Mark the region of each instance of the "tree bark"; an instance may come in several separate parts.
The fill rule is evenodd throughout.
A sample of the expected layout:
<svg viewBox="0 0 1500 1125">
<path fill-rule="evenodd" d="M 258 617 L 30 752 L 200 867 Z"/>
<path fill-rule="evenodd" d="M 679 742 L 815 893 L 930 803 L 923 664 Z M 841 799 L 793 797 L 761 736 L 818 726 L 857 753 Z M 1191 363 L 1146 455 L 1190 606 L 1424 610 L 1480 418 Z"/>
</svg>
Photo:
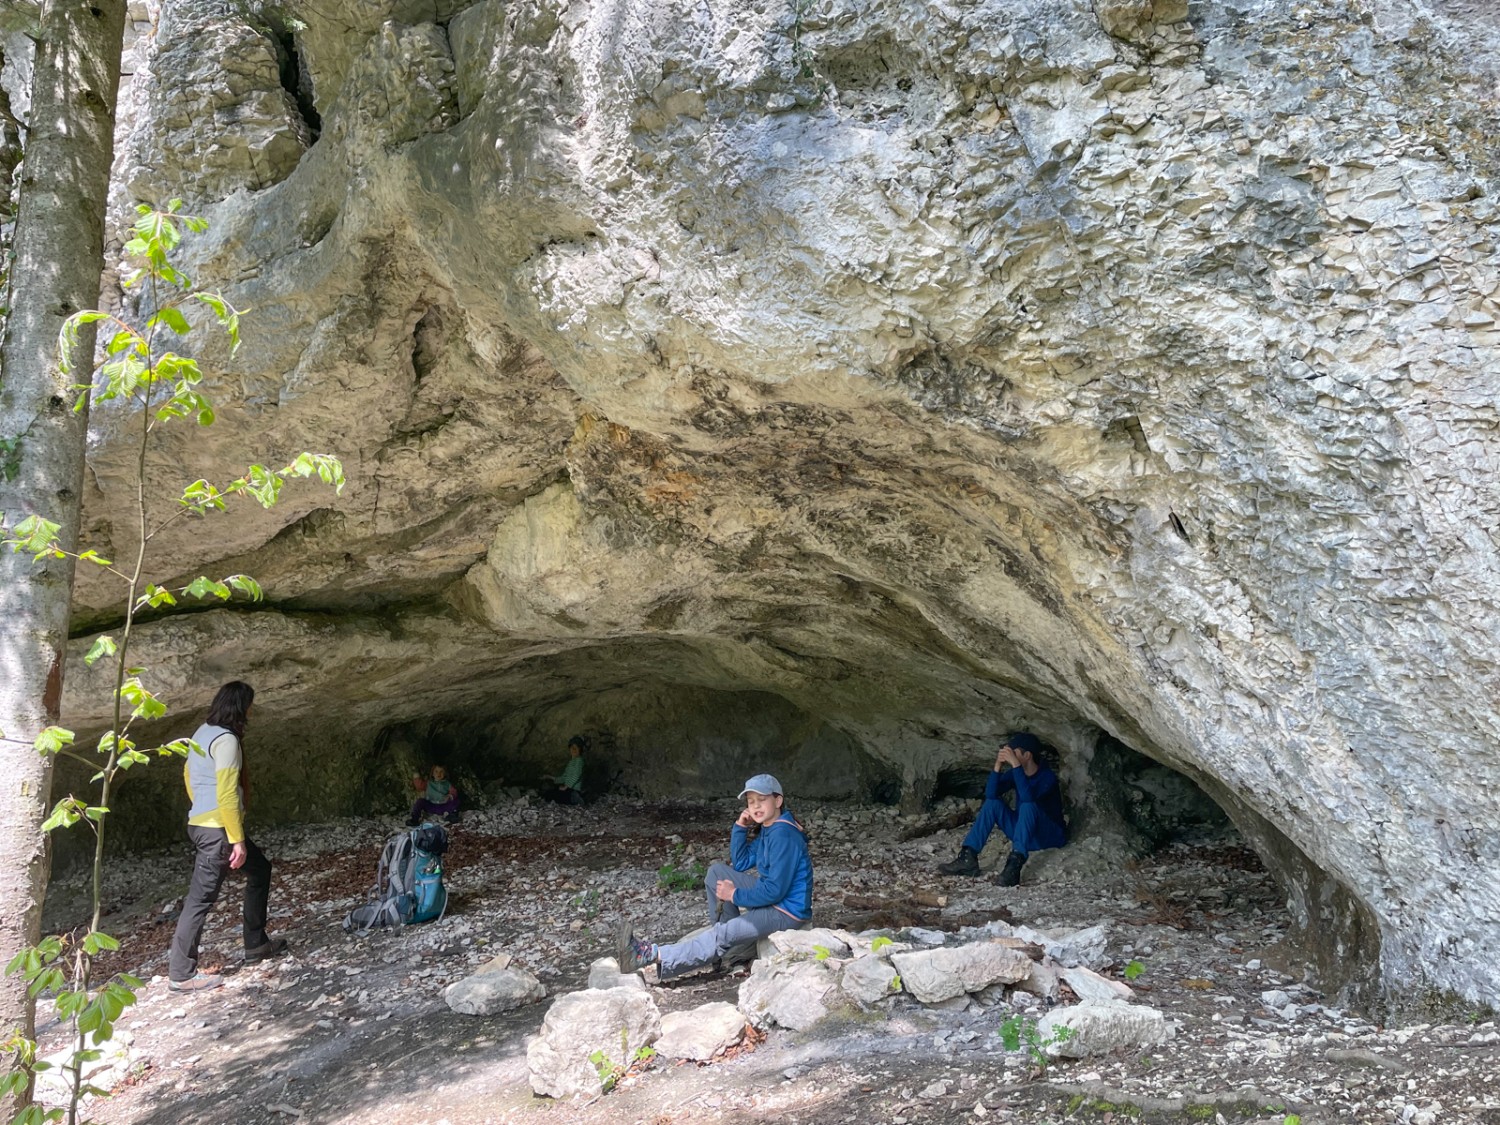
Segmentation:
<svg viewBox="0 0 1500 1125">
<path fill-rule="evenodd" d="M 61 524 L 61 546 L 77 549 L 87 416 L 73 411 L 75 379 L 85 378 L 93 339 L 83 338 L 78 371 L 66 378 L 57 369 L 57 336 L 66 317 L 99 302 L 105 214 L 126 7 L 125 0 L 46 0 L 42 8 L 16 228 L 6 336 L 0 352 L 0 510 L 11 524 L 33 513 Z M 47 878 L 47 848 L 40 828 L 49 800 L 52 760 L 39 757 L 30 744 L 39 730 L 58 721 L 73 572 L 71 561 L 32 562 L 28 555 L 0 551 L 0 856 L 0 966 L 39 936 L 40 909 Z M 0 1035 L 16 1027 L 33 1034 L 34 1010 L 18 977 L 0 978 Z"/>
</svg>

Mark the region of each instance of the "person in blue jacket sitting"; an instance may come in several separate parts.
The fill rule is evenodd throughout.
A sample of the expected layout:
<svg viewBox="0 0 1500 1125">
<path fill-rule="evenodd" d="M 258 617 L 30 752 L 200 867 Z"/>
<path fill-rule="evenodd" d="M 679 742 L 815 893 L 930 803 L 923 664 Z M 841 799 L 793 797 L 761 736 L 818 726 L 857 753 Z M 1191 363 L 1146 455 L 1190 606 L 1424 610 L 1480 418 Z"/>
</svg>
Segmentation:
<svg viewBox="0 0 1500 1125">
<path fill-rule="evenodd" d="M 762 773 L 748 780 L 739 796 L 746 802 L 731 831 L 731 864 L 711 864 L 705 876 L 709 927 L 676 943 L 659 945 L 636 937 L 627 918 L 621 918 L 617 935 L 617 959 L 621 973 L 631 973 L 657 963 L 662 980 L 714 963 L 732 949 L 777 931 L 802 927 L 811 921 L 813 874 L 805 828 L 786 807 L 782 787 L 774 776 Z"/>
<path fill-rule="evenodd" d="M 978 857 L 991 833 L 997 828 L 1011 841 L 1011 852 L 996 882 L 1003 888 L 1019 885 L 1021 871 L 1031 852 L 1059 847 L 1068 843 L 1058 779 L 1054 771 L 1041 761 L 1042 745 L 1033 734 L 1022 732 L 1010 735 L 997 754 L 993 770 L 989 776 L 984 801 L 957 857 L 937 868 L 944 875 L 976 876 L 980 874 Z M 1002 797 L 1012 790 L 1016 796 L 1014 810 Z"/>
</svg>

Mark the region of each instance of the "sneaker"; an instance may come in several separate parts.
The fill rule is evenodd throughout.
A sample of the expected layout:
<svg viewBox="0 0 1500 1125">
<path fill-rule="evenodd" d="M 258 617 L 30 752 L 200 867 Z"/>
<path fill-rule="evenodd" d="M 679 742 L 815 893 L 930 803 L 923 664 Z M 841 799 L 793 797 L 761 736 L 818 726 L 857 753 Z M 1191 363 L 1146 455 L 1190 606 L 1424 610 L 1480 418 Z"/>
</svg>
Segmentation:
<svg viewBox="0 0 1500 1125">
<path fill-rule="evenodd" d="M 460 822 L 461 818 L 461 814 L 457 811 L 452 811 L 454 812 L 447 813 L 444 818 L 447 823 L 452 824 L 456 824 Z"/>
<path fill-rule="evenodd" d="M 627 974 L 637 972 L 659 961 L 658 949 L 655 943 L 644 941 L 635 937 L 628 918 L 621 918 L 618 924 L 616 936 L 616 958 L 620 973 Z"/>
<path fill-rule="evenodd" d="M 1022 869 L 1028 858 L 1025 854 L 1017 853 L 1013 851 L 1009 856 L 996 882 L 999 887 L 1014 887 L 1020 884 L 1020 877 Z"/>
<path fill-rule="evenodd" d="M 182 980 L 169 980 L 168 985 L 169 990 L 173 992 L 195 992 L 211 990 L 220 987 L 223 983 L 221 975 L 198 972 L 193 977 Z"/>
<path fill-rule="evenodd" d="M 278 937 L 271 939 L 259 946 L 245 949 L 244 959 L 245 963 L 255 963 L 286 954 L 289 948 L 287 939 Z"/>
<path fill-rule="evenodd" d="M 951 861 L 939 865 L 937 869 L 941 874 L 973 877 L 980 875 L 980 870 L 977 853 L 971 848 L 963 846 L 956 857 Z"/>
</svg>

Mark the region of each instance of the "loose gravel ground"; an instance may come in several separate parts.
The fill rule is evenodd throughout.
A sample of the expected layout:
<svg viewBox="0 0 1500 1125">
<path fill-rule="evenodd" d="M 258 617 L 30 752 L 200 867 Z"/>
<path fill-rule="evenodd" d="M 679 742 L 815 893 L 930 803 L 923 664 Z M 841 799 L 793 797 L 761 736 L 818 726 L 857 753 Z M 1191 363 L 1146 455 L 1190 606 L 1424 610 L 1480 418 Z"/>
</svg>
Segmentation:
<svg viewBox="0 0 1500 1125">
<path fill-rule="evenodd" d="M 835 804 L 797 807 L 812 832 L 819 925 L 923 925 L 962 941 L 965 928 L 996 918 L 1059 933 L 1105 923 L 1116 977 L 1130 968 L 1138 1002 L 1161 1008 L 1177 1026 L 1170 1043 L 1038 1068 L 1027 1050 L 1007 1052 L 997 1029 L 1011 1016 L 1039 1017 L 1041 1000 L 1017 992 L 938 1011 L 899 995 L 881 1007 L 797 1033 L 776 1030 L 708 1065 L 651 1063 L 590 1103 L 556 1103 L 531 1095 L 524 1052 L 547 1003 L 486 1019 L 454 1015 L 441 1000 L 443 987 L 503 951 L 557 994 L 584 986 L 590 961 L 608 952 L 614 918 L 627 913 L 648 934 L 669 939 L 701 923 L 702 893 L 668 891 L 664 878 L 726 855 L 732 802 L 648 802 L 609 798 L 579 810 L 515 800 L 465 814 L 447 858 L 451 911 L 435 924 L 350 938 L 338 922 L 365 894 L 394 819 L 351 820 L 265 832 L 256 837 L 275 863 L 271 928 L 291 938 L 294 955 L 266 966 L 239 964 L 236 884 L 231 880 L 205 934 L 206 960 L 224 966 L 225 988 L 189 997 L 166 990 L 165 951 L 190 863 L 185 849 L 118 860 L 108 874 L 109 929 L 124 943 L 107 968 L 131 970 L 149 983 L 122 1022 L 102 1081 L 116 1093 L 89 1106 L 93 1119 L 115 1125 L 343 1125 L 474 1125 L 492 1122 L 782 1122 L 914 1125 L 938 1122 L 1332 1122 L 1500 1125 L 1500 1030 L 1489 1012 L 1450 1024 L 1385 1029 L 1327 1003 L 1284 949 L 1289 921 L 1280 895 L 1252 853 L 1230 837 L 1176 845 L 1141 862 L 1082 861 L 1086 848 L 1036 859 L 1019 889 L 936 875 L 934 864 L 956 852 L 962 829 L 921 830 L 962 817 L 956 801 L 917 821 L 884 807 Z M 734 997 L 744 970 L 654 989 L 664 1012 Z M 49 926 L 60 929 L 84 918 L 82 884 L 61 878 L 49 899 Z M 44 1049 L 62 1048 L 62 1029 L 43 1027 Z"/>
</svg>

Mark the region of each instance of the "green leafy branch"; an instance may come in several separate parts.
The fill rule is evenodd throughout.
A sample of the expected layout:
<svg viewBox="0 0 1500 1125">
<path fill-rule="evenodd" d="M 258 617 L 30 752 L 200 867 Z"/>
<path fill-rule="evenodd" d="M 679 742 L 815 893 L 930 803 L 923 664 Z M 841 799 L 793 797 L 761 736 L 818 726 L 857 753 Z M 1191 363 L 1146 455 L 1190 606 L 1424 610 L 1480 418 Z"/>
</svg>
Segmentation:
<svg viewBox="0 0 1500 1125">
<path fill-rule="evenodd" d="M 288 480 L 315 477 L 341 491 L 345 482 L 340 461 L 329 454 L 302 453 L 280 470 L 258 465 L 221 490 L 200 479 L 184 489 L 174 514 L 153 528 L 149 524 L 145 487 L 147 454 L 157 425 L 174 419 L 193 418 L 202 426 L 214 422 L 214 410 L 199 388 L 203 375 L 196 361 L 156 347 L 162 333 L 184 336 L 192 329 L 184 310 L 192 301 L 208 309 L 229 339 L 231 356 L 238 347 L 241 314 L 221 294 L 197 292 L 170 260 L 185 231 L 203 231 L 204 220 L 178 214 L 180 201 L 173 200 L 164 211 L 141 206 L 126 250 L 139 264 L 125 279 L 127 285 L 147 284 L 152 312 L 140 330 L 98 309 L 76 314 L 65 323 L 59 339 L 60 370 L 71 372 L 84 325 L 108 321 L 116 328 L 100 349 L 104 358 L 87 383 L 77 384 L 79 403 L 127 399 L 140 407 L 141 423 L 136 451 L 135 511 L 137 530 L 133 563 L 120 567 L 93 550 L 71 551 L 59 539 L 60 526 L 42 515 L 30 515 L 12 526 L 0 515 L 0 544 L 35 559 L 69 558 L 103 567 L 125 583 L 123 624 L 118 634 L 97 637 L 84 661 L 113 660 L 114 674 L 112 723 L 90 756 L 76 747 L 75 733 L 59 726 L 45 727 L 31 743 L 39 754 L 69 758 L 94 770 L 89 785 L 98 784 L 98 795 L 87 800 L 71 794 L 59 799 L 42 825 L 44 832 L 86 823 L 95 834 L 91 920 L 81 940 L 52 936 L 19 953 L 5 971 L 22 975 L 33 998 L 51 994 L 60 1021 L 72 1031 L 75 1045 L 63 1067 L 70 1096 L 65 1108 L 24 1104 L 11 1125 L 39 1125 L 60 1119 L 76 1125 L 82 1097 L 107 1093 L 85 1082 L 85 1067 L 99 1059 L 121 1013 L 134 1002 L 140 980 L 122 973 L 96 987 L 92 979 L 95 957 L 120 945 L 100 929 L 105 825 L 113 789 L 123 772 L 159 756 L 182 756 L 203 750 L 192 739 L 177 739 L 144 751 L 129 735 L 133 723 L 163 718 L 168 705 L 145 684 L 145 669 L 131 666 L 128 657 L 131 634 L 139 613 L 174 609 L 184 598 L 230 600 L 237 592 L 261 601 L 264 590 L 248 575 L 236 574 L 217 580 L 201 576 L 174 590 L 144 579 L 146 552 L 153 538 L 176 519 L 225 509 L 227 498 L 241 493 L 271 508 Z M 0 1094 L 27 1095 L 36 1074 L 52 1065 L 36 1056 L 36 1042 L 15 1036 L 6 1046 L 11 1066 L 0 1079 Z M 0 451 L 8 465 L 16 449 L 13 441 Z"/>
</svg>

